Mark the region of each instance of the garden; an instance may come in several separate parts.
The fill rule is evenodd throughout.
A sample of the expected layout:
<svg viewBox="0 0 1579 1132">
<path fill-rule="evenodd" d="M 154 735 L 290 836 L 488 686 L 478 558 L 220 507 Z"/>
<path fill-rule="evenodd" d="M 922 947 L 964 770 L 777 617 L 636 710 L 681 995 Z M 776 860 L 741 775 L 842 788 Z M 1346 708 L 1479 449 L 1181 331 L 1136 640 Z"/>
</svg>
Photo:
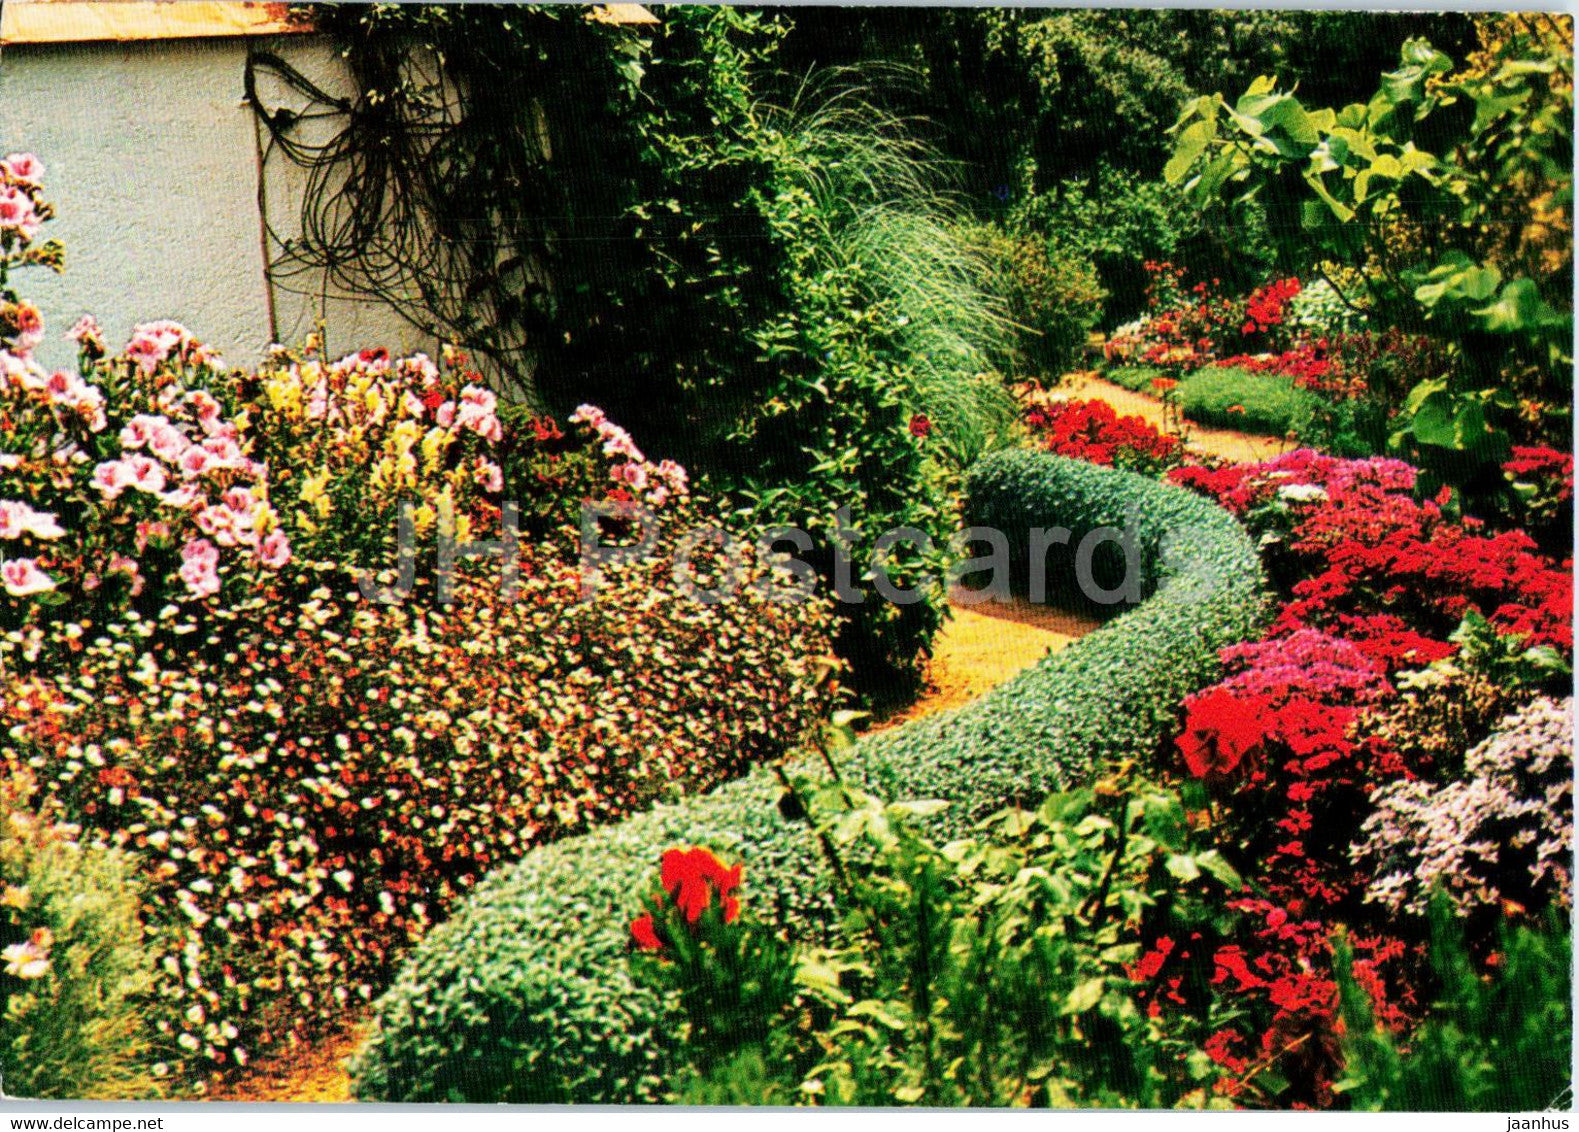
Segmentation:
<svg viewBox="0 0 1579 1132">
<path fill-rule="evenodd" d="M 259 104 L 259 129 L 308 171 L 303 248 L 344 285 L 411 303 L 449 344 L 429 354 L 324 347 L 333 327 L 234 364 L 156 309 L 121 343 L 86 315 L 66 329 L 76 364 L 53 370 L 38 350 L 80 312 L 41 311 L 28 281 L 93 268 L 99 250 L 53 239 L 55 157 L 18 150 L 0 162 L 0 1090 L 10 1098 L 1524 1111 L 1569 1105 L 1573 824 L 1572 20 L 1547 14 L 665 7 L 637 31 L 564 7 L 370 5 L 310 10 L 364 83 L 334 143 L 308 149 Z"/>
</svg>

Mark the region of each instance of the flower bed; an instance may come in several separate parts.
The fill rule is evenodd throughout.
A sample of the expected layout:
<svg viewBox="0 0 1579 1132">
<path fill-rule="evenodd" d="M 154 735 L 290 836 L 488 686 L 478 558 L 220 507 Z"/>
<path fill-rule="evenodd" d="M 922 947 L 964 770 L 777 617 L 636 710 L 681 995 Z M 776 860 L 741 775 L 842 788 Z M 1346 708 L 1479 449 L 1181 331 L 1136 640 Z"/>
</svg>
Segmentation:
<svg viewBox="0 0 1579 1132">
<path fill-rule="evenodd" d="M 78 826 L 89 848 L 125 851 L 140 867 L 153 970 L 142 1026 L 166 1076 L 183 1088 L 268 1049 L 312 1037 L 383 987 L 395 959 L 485 873 L 531 846 L 721 781 L 795 748 L 821 724 L 834 689 L 825 603 L 774 603 L 749 584 L 728 604 L 687 601 L 671 567 L 675 540 L 713 515 L 675 464 L 649 462 L 624 430 L 589 405 L 567 427 L 522 415 L 506 419 L 459 356 L 395 358 L 373 349 L 335 361 L 278 351 L 260 372 L 229 371 L 187 331 L 169 322 L 139 326 L 124 351 L 112 352 L 89 320 L 72 331 L 81 351 L 78 374 L 46 373 L 31 356 L 43 322 L 29 306 L 25 332 L 0 338 L 0 399 L 5 407 L 0 529 L 6 585 L 1 771 L 29 773 L 46 808 Z M 400 500 L 415 497 L 414 534 L 487 540 L 500 522 L 508 472 L 524 500 L 516 593 L 507 592 L 498 562 L 473 563 L 372 596 L 396 580 L 402 557 L 393 548 Z M 604 564 L 592 602 L 573 554 L 580 500 L 642 501 L 668 520 L 653 557 Z M 38 247 L 16 226 L 0 229 L 0 268 L 35 265 Z M 733 547 L 699 550 L 692 567 L 703 585 Z M 76 955 L 80 942 L 56 928 L 58 953 Z M 29 181 L 34 217 L 48 212 Z"/>
<path fill-rule="evenodd" d="M 659 1100 L 681 1049 L 672 1008 L 634 978 L 625 958 L 629 901 L 663 851 L 676 845 L 705 845 L 751 872 L 754 906 L 766 917 L 815 937 L 831 930 L 829 882 L 810 831 L 779 808 L 784 790 L 775 774 L 761 769 L 710 794 L 534 851 L 518 865 L 498 873 L 419 946 L 378 1009 L 377 1031 L 357 1063 L 356 1090 L 365 1100 L 582 1101 Z M 1254 551 L 1235 523 L 1213 506 L 1141 477 L 1031 451 L 989 456 L 972 473 L 972 517 L 1013 533 L 1023 552 L 1029 527 L 1057 521 L 1079 532 L 1137 517 L 1149 575 L 1166 581 L 1148 601 L 965 708 L 865 740 L 839 758 L 844 777 L 881 796 L 950 798 L 942 826 L 955 829 L 1014 800 L 1032 800 L 1086 775 L 1105 760 L 1156 747 L 1171 726 L 1175 704 L 1216 670 L 1216 647 L 1242 639 L 1261 621 L 1262 598 Z"/>
</svg>

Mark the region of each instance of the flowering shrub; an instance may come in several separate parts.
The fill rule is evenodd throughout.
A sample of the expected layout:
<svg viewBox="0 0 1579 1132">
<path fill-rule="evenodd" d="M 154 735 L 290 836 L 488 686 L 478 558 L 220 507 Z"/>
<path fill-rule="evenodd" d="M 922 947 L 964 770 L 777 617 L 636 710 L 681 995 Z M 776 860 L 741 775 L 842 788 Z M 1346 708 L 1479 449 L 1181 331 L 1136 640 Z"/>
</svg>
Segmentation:
<svg viewBox="0 0 1579 1132">
<path fill-rule="evenodd" d="M 371 606 L 344 575 L 327 568 L 288 580 L 307 599 L 298 605 L 268 591 L 211 615 L 176 651 L 149 648 L 153 625 L 140 619 L 85 641 L 71 668 L 15 684 L 5 707 L 13 757 L 35 770 L 53 797 L 101 838 L 137 851 L 149 864 L 168 941 L 164 946 L 156 1028 L 190 1060 L 222 1066 L 338 1019 L 348 1002 L 370 998 L 393 959 L 487 871 L 539 842 L 727 778 L 796 744 L 823 714 L 826 645 L 823 608 L 750 599 L 718 604 L 663 600 L 675 587 L 666 558 L 607 567 L 595 601 L 581 601 L 579 574 L 551 553 L 527 548 L 516 602 L 501 601 L 495 575 L 461 575 L 448 609 L 416 600 L 392 607 Z"/>
<path fill-rule="evenodd" d="M 1221 280 L 1200 281 L 1188 286 L 1184 269 L 1170 262 L 1147 261 L 1147 314 L 1139 323 L 1117 330 L 1105 348 L 1106 358 L 1131 363 L 1174 367 L 1186 371 L 1203 366 L 1225 355 L 1254 353 L 1287 340 L 1284 327 L 1288 303 L 1301 292 L 1298 278 L 1277 279 L 1253 290 L 1248 296 L 1235 298 L 1221 294 Z"/>
<path fill-rule="evenodd" d="M 1428 660 L 1471 608 L 1478 610 L 1502 631 L 1526 635 L 1528 645 L 1550 645 L 1564 652 L 1572 650 L 1572 582 L 1569 568 L 1541 556 L 1531 538 L 1516 530 L 1487 535 L 1473 518 L 1451 523 L 1441 511 L 1447 493 L 1422 503 L 1414 498 L 1416 470 L 1396 459 L 1344 460 L 1302 449 L 1266 462 L 1213 469 L 1186 467 L 1169 474 L 1178 482 L 1197 487 L 1278 540 L 1271 563 L 1292 590 L 1279 622 L 1285 629 L 1307 625 L 1345 631 L 1390 669 Z"/>
<path fill-rule="evenodd" d="M 1353 333 L 1365 329 L 1369 316 L 1365 310 L 1347 302 L 1336 288 L 1324 278 L 1317 278 L 1304 285 L 1288 302 L 1286 316 L 1289 326 L 1297 331 L 1318 337 L 1331 333 Z M 1363 292 L 1363 281 L 1357 280 L 1356 290 Z"/>
<path fill-rule="evenodd" d="M 1364 897 L 1392 912 L 1425 916 L 1437 885 L 1452 895 L 1462 915 L 1484 908 L 1499 914 L 1510 903 L 1534 913 L 1549 905 L 1572 906 L 1571 875 L 1573 748 L 1572 699 L 1559 702 L 1541 697 L 1505 718 L 1493 735 L 1465 756 L 1464 779 L 1441 784 L 1412 780 L 1394 782 L 1379 791 L 1350 856 L 1363 874 L 1372 878 Z"/>
<path fill-rule="evenodd" d="M 1139 416 L 1120 416 L 1106 401 L 1074 399 L 1060 400 L 1047 399 L 1034 404 L 1027 410 L 1025 419 L 1034 437 L 1047 451 L 1097 464 L 1150 474 L 1156 474 L 1182 463 L 1183 445 L 1178 437 L 1163 434 Z"/>
<path fill-rule="evenodd" d="M 819 723 L 833 689 L 825 604 L 770 602 L 736 538 L 695 549 L 690 564 L 699 585 L 739 572 L 736 600 L 710 604 L 683 599 L 673 565 L 681 535 L 709 520 L 678 464 L 648 462 L 625 431 L 589 405 L 564 429 L 545 419 L 505 414 L 453 354 L 436 363 L 367 350 L 336 362 L 278 351 L 258 374 L 228 373 L 203 345 L 174 323 L 146 323 L 113 358 L 90 320 L 73 330 L 81 352 L 78 374 L 45 375 L 31 360 L 36 318 L 0 348 L 6 404 L 0 531 L 7 581 L 25 603 L 5 606 L 9 657 L 0 691 L 0 770 L 32 773 L 47 807 L 81 827 L 84 845 L 132 853 L 145 871 L 152 977 L 142 1031 L 177 1078 L 241 1064 L 256 1051 L 310 1036 L 381 986 L 395 957 L 486 872 L 532 845 L 722 780 L 795 747 Z M 445 590 L 420 577 L 392 605 L 366 598 L 350 566 L 361 561 L 382 584 L 399 503 L 411 497 L 420 534 L 454 513 L 456 539 L 486 538 L 499 518 L 507 468 L 526 495 L 516 593 L 501 587 L 498 563 L 463 565 Z M 649 558 L 604 564 L 593 601 L 568 549 L 580 500 L 637 500 L 665 510 L 664 536 Z M 17 977 L 43 970 L 50 936 L 5 939 Z M 6 265 L 25 263 L 26 248 L 9 236 Z"/>
<path fill-rule="evenodd" d="M 1226 828 L 1258 889 L 1233 907 L 1266 925 L 1218 947 L 1213 987 L 1233 1023 L 1214 1032 L 1206 1051 L 1227 1073 L 1219 1091 L 1238 1098 L 1269 1065 L 1298 1091 L 1262 1099 L 1321 1106 L 1334 1102 L 1342 1055 L 1331 923 L 1341 920 L 1352 926 L 1345 959 L 1384 1029 L 1405 1029 L 1419 1012 L 1419 952 L 1363 906 L 1407 888 L 1409 869 L 1378 877 L 1366 867 L 1430 842 L 1446 811 L 1430 810 L 1444 789 L 1418 780 L 1455 771 L 1441 742 L 1408 736 L 1408 724 L 1443 722 L 1468 735 L 1512 690 L 1566 671 L 1560 654 L 1571 651 L 1569 569 L 1542 558 L 1522 531 L 1488 535 L 1474 519 L 1453 523 L 1442 512 L 1448 493 L 1417 501 L 1415 468 L 1393 459 L 1346 460 L 1301 450 L 1262 464 L 1178 469 L 1172 477 L 1212 495 L 1251 526 L 1288 597 L 1266 640 L 1223 650 L 1226 679 L 1188 699 L 1177 745 L 1184 768 L 1217 794 Z M 1539 857 L 1532 876 L 1551 882 L 1543 863 L 1567 852 L 1569 812 L 1558 786 L 1536 807 L 1473 778 L 1449 787 L 1447 806 L 1473 826 L 1494 810 L 1502 818 L 1549 808 L 1537 831 L 1520 830 L 1512 840 Z M 1180 1009 L 1186 1001 L 1167 992 L 1168 963 L 1159 960 L 1152 982 L 1154 999 Z M 1364 846 L 1350 850 L 1373 797 L 1383 801 Z M 1458 827 L 1441 835 L 1464 852 Z M 1395 680 L 1412 691 L 1399 705 Z M 1455 698 L 1454 711 L 1443 711 L 1443 695 Z"/>
<path fill-rule="evenodd" d="M 138 325 L 123 353 L 111 358 L 92 319 L 84 319 L 72 332 L 82 352 L 79 373 L 45 371 L 31 354 L 42 335 L 42 318 L 6 285 L 9 270 L 37 263 L 29 234 L 36 226 L 21 222 L 0 232 L 0 298 L 6 305 L 9 331 L 0 336 L 0 556 L 0 582 L 12 599 L 0 614 L 9 647 L 30 664 L 39 658 L 50 622 L 83 617 L 95 625 L 129 607 L 149 614 L 170 602 L 189 605 L 240 592 L 291 561 L 291 546 L 269 501 L 268 470 L 254 456 L 245 417 L 231 415 L 216 395 L 220 360 L 176 323 Z M 37 198 L 38 180 L 18 181 L 15 157 L 0 172 L 7 199 L 30 201 L 35 219 L 49 214 Z"/>
<path fill-rule="evenodd" d="M 12 1097 L 125 1101 L 156 1096 L 159 1044 L 152 1039 L 141 1008 L 154 976 L 154 961 L 141 920 L 143 889 L 131 862 L 120 854 L 81 842 L 77 828 L 59 822 L 57 813 L 38 807 L 31 781 L 25 775 L 0 778 L 0 1019 L 0 1071 L 5 1095 Z"/>
</svg>

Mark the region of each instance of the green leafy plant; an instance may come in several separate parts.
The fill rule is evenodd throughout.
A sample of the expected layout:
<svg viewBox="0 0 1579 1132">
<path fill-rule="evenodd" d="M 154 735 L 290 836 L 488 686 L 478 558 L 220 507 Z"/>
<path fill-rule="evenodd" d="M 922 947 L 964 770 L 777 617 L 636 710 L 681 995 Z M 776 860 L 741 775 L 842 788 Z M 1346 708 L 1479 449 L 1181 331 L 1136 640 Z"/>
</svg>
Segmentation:
<svg viewBox="0 0 1579 1132">
<path fill-rule="evenodd" d="M 1204 1103 L 1211 1065 L 1185 1037 L 1146 1015 L 1130 993 L 1143 939 L 1217 930 L 1216 919 L 1232 916 L 1222 902 L 1242 881 L 1215 850 L 1200 847 L 1178 798 L 1152 785 L 1115 778 L 1086 789 L 1052 795 L 1035 809 L 996 814 L 976 836 L 939 846 L 926 837 L 916 820 L 945 807 L 943 802 L 884 803 L 835 783 L 800 781 L 795 787 L 839 876 L 840 941 L 831 947 L 800 948 L 796 974 L 799 1008 L 765 1013 L 760 1025 L 725 1042 L 687 1043 L 696 1083 L 678 1097 L 729 1095 L 738 1104 L 790 1095 L 819 1104 L 1046 1105 L 1162 1106 Z M 695 995 L 704 988 L 681 963 L 663 969 L 679 993 Z M 732 1070 L 741 1059 L 770 1070 L 748 1090 Z M 747 923 L 740 935 L 771 938 L 769 924 Z M 717 948 L 721 958 L 741 948 L 739 943 Z"/>
<path fill-rule="evenodd" d="M 1174 392 L 1186 419 L 1209 425 L 1231 428 L 1262 435 L 1287 436 L 1307 420 L 1321 400 L 1317 395 L 1295 387 L 1291 378 L 1273 374 L 1259 374 L 1232 367 L 1207 366 L 1188 376 Z"/>
<path fill-rule="evenodd" d="M 1503 924 L 1495 954 L 1475 960 L 1468 951 L 1450 900 L 1438 898 L 1432 905 L 1430 960 L 1440 986 L 1430 1015 L 1409 1034 L 1399 1037 L 1376 1025 L 1368 995 L 1351 977 L 1352 951 L 1340 938 L 1335 954 L 1345 1032 L 1346 1077 L 1335 1087 L 1346 1094 L 1353 1109 L 1368 1111 L 1540 1111 L 1562 1103 L 1571 1082 L 1571 929 L 1556 913 L 1543 924 Z"/>
<path fill-rule="evenodd" d="M 1462 70 L 1423 39 L 1409 41 L 1369 102 L 1312 110 L 1270 77 L 1259 78 L 1232 105 L 1221 94 L 1200 97 L 1183 108 L 1165 175 L 1207 208 L 1228 197 L 1232 207 L 1270 207 L 1286 261 L 1302 260 L 1312 249 L 1365 269 L 1371 307 L 1383 319 L 1452 340 L 1456 355 L 1451 369 L 1415 384 L 1398 408 L 1391 439 L 1393 450 L 1454 483 L 1476 486 L 1506 457 L 1521 398 L 1555 406 L 1554 424 L 1565 424 L 1572 335 L 1571 263 L 1563 217 L 1571 199 L 1572 30 L 1564 18 L 1512 15 L 1481 20 L 1481 49 Z M 1515 215 L 1508 216 L 1510 193 L 1516 195 Z"/>
</svg>

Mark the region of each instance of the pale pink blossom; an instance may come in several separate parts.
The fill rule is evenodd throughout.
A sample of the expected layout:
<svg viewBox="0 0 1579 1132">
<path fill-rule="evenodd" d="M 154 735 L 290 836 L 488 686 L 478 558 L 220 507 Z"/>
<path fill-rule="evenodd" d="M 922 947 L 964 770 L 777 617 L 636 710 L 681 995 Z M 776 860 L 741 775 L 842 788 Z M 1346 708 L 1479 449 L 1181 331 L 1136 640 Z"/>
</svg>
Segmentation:
<svg viewBox="0 0 1579 1132">
<path fill-rule="evenodd" d="M 11 153 L 0 164 L 0 173 L 35 188 L 41 187 L 44 170 L 43 164 L 32 153 Z"/>
<path fill-rule="evenodd" d="M 17 187 L 0 185 L 0 232 L 11 231 L 16 232 L 28 243 L 37 235 L 42 223 L 30 198 Z"/>
<path fill-rule="evenodd" d="M 264 538 L 258 549 L 258 557 L 268 568 L 277 570 L 286 565 L 291 559 L 291 549 L 289 541 L 283 531 L 276 529 Z"/>
<path fill-rule="evenodd" d="M 61 538 L 65 533 L 54 515 L 37 511 L 24 502 L 0 499 L 0 538 L 13 539 L 29 534 L 41 539 Z"/>
<path fill-rule="evenodd" d="M 206 539 L 196 539 L 185 543 L 181 553 L 183 563 L 178 574 L 193 596 L 206 597 L 218 592 L 220 588 L 220 581 L 217 572 L 219 553 L 216 547 Z"/>
<path fill-rule="evenodd" d="M 50 576 L 39 569 L 34 559 L 14 559 L 0 563 L 0 577 L 5 589 L 10 595 L 20 597 L 53 590 L 56 586 Z"/>
<path fill-rule="evenodd" d="M 115 499 L 132 481 L 129 465 L 125 459 L 102 462 L 94 469 L 92 481 L 105 499 Z"/>
<path fill-rule="evenodd" d="M 647 486 L 648 478 L 646 468 L 640 464 L 632 462 L 614 466 L 611 470 L 611 477 L 616 481 L 627 485 L 637 491 L 642 491 Z"/>
</svg>

